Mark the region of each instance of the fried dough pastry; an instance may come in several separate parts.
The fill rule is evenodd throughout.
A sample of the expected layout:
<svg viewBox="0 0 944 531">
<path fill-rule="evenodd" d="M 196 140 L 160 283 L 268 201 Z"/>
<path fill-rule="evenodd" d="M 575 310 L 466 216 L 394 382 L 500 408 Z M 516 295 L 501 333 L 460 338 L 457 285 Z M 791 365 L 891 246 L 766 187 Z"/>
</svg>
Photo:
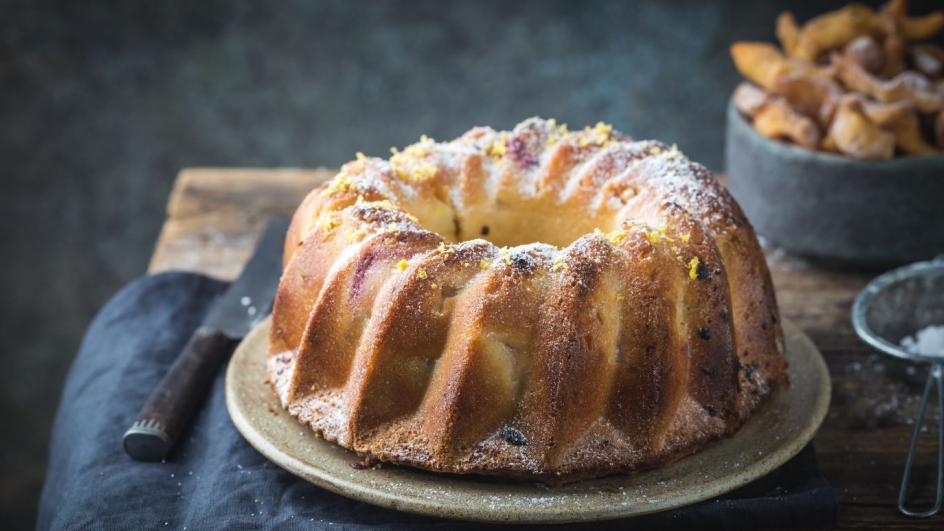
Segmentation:
<svg viewBox="0 0 944 531">
<path fill-rule="evenodd" d="M 902 72 L 905 68 L 906 50 L 906 42 L 901 30 L 901 25 L 898 17 L 892 12 L 887 10 L 883 10 L 880 16 L 880 22 L 884 35 L 882 45 L 884 52 L 884 63 L 881 71 L 872 73 L 880 75 L 885 78 L 890 78 Z"/>
<path fill-rule="evenodd" d="M 760 134 L 773 139 L 787 139 L 797 144 L 814 150 L 819 143 L 821 135 L 817 126 L 811 119 L 795 111 L 791 105 L 783 99 L 772 95 L 757 87 L 747 82 L 742 82 L 735 91 L 733 98 L 735 107 L 743 114 L 754 119 L 754 127 Z"/>
<path fill-rule="evenodd" d="M 911 17 L 907 16 L 908 0 L 890 0 L 882 9 L 882 14 L 888 14 L 894 17 L 897 21 L 902 37 L 907 41 L 912 41 L 926 39 L 935 35 L 944 28 L 944 11 L 936 11 L 925 16 Z"/>
<path fill-rule="evenodd" d="M 888 103 L 863 101 L 861 104 L 866 116 L 878 126 L 892 133 L 895 138 L 895 145 L 901 152 L 911 155 L 923 155 L 936 154 L 938 150 L 927 142 L 922 135 L 918 114 L 911 104 L 903 101 Z"/>
<path fill-rule="evenodd" d="M 826 53 L 842 47 L 856 38 L 866 35 L 875 37 L 886 36 L 892 32 L 900 36 L 905 42 L 926 39 L 944 29 L 944 12 L 938 11 L 924 16 L 912 17 L 907 16 L 907 2 L 903 0 L 892 0 L 878 12 L 865 5 L 853 3 L 837 10 L 819 15 L 794 31 L 796 24 L 789 13 L 784 17 L 778 18 L 778 35 L 784 43 L 781 30 L 791 45 L 783 47 L 791 56 L 813 62 Z M 894 30 L 883 19 L 891 22 Z"/>
<path fill-rule="evenodd" d="M 905 71 L 888 80 L 882 80 L 870 74 L 859 65 L 850 61 L 845 57 L 837 54 L 833 56 L 832 61 L 835 66 L 838 78 L 850 89 L 867 95 L 882 102 L 906 101 L 911 103 L 922 112 L 936 112 L 944 107 L 944 91 L 939 84 L 935 85 L 928 78 L 917 72 L 911 71 Z"/>
<path fill-rule="evenodd" d="M 788 11 L 784 11 L 778 15 L 776 23 L 776 35 L 781 44 L 782 48 L 786 51 L 788 55 L 793 55 L 799 39 L 799 32 L 800 30 L 792 13 Z"/>
<path fill-rule="evenodd" d="M 773 44 L 759 42 L 737 42 L 731 46 L 730 51 L 736 67 L 745 78 L 768 90 L 772 90 L 777 79 L 783 76 L 797 74 L 828 79 L 832 76 L 832 66 L 821 67 L 787 57 Z"/>
<path fill-rule="evenodd" d="M 822 14 L 810 20 L 800 28 L 797 37 L 791 56 L 808 61 L 814 62 L 824 53 L 840 48 L 858 37 L 865 35 L 878 35 L 882 32 L 879 17 L 875 11 L 867 6 L 861 4 L 853 3 L 838 10 Z"/>
<path fill-rule="evenodd" d="M 772 98 L 760 108 L 754 118 L 755 129 L 762 135 L 776 139 L 785 138 L 801 146 L 811 149 L 816 149 L 821 139 L 821 133 L 813 120 L 797 112 L 784 100 L 780 98 Z"/>
<path fill-rule="evenodd" d="M 922 155 L 940 152 L 944 145 L 944 48 L 930 44 L 913 43 L 944 31 L 944 10 L 921 16 L 908 16 L 906 0 L 891 0 L 878 10 L 856 3 L 815 17 L 800 26 L 790 11 L 783 11 L 776 19 L 776 34 L 782 48 L 763 42 L 736 42 L 730 49 L 736 68 L 750 83 L 741 83 L 734 92 L 733 104 L 746 117 L 753 119 L 755 129 L 765 136 L 792 141 L 802 146 L 831 151 L 859 158 L 887 158 L 895 155 Z"/>
<path fill-rule="evenodd" d="M 768 90 L 771 88 L 776 78 L 784 73 L 788 68 L 788 62 L 786 58 L 774 45 L 758 42 L 737 42 L 731 46 L 730 51 L 736 67 L 745 78 Z"/>
<path fill-rule="evenodd" d="M 895 138 L 893 134 L 882 129 L 868 118 L 863 111 L 858 101 L 847 99 L 840 103 L 825 142 L 840 152 L 855 158 L 870 159 L 886 159 L 893 157 L 895 146 Z"/>
<path fill-rule="evenodd" d="M 881 45 L 871 36 L 863 36 L 857 38 L 849 43 L 844 49 L 843 54 L 848 60 L 857 64 L 871 74 L 878 74 L 882 72 L 886 61 L 886 52 Z"/>
<path fill-rule="evenodd" d="M 771 98 L 768 93 L 757 87 L 747 82 L 741 82 L 735 90 L 733 97 L 733 101 L 736 108 L 743 114 L 753 119 L 760 109 L 769 102 Z"/>
<path fill-rule="evenodd" d="M 944 48 L 933 45 L 916 45 L 911 47 L 909 51 L 912 62 L 916 70 L 931 78 L 938 78 L 944 75 Z"/>
<path fill-rule="evenodd" d="M 806 71 L 793 74 L 780 76 L 774 81 L 771 92 L 787 100 L 793 108 L 801 113 L 814 119 L 821 125 L 827 127 L 842 95 L 842 90 L 836 82 L 831 79 L 809 75 Z"/>
</svg>

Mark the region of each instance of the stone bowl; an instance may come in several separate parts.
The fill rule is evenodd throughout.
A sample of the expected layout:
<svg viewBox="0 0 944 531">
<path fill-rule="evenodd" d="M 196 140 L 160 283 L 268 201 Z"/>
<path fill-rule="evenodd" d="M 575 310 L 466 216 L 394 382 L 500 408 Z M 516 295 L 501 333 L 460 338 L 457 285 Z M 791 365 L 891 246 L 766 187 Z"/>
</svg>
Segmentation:
<svg viewBox="0 0 944 531">
<path fill-rule="evenodd" d="M 944 252 L 944 155 L 906 157 L 887 160 L 860 160 L 829 153 L 812 151 L 763 137 L 729 102 L 727 113 L 725 164 L 728 186 L 758 233 L 768 241 L 790 252 L 822 262 L 871 268 L 882 268 L 931 258 Z"/>
</svg>

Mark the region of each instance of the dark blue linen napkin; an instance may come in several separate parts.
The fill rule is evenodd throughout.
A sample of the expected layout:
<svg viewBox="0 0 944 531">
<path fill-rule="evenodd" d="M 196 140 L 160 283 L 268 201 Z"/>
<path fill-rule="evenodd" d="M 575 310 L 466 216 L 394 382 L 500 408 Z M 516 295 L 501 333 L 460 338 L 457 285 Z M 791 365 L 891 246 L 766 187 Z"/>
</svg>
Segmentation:
<svg viewBox="0 0 944 531">
<path fill-rule="evenodd" d="M 165 463 L 133 462 L 123 451 L 120 439 L 144 401 L 227 284 L 194 274 L 168 273 L 141 278 L 123 289 L 102 309 L 90 326 L 67 378 L 52 435 L 48 473 L 39 506 L 38 529 L 306 529 L 319 528 L 342 529 L 386 528 L 391 529 L 479 528 L 483 525 L 417 516 L 371 506 L 322 490 L 276 467 L 244 441 L 231 422 L 225 409 L 222 370 L 190 431 Z M 788 463 L 762 479 L 718 499 L 669 512 L 619 521 L 561 528 L 609 529 L 748 529 L 833 526 L 838 506 L 834 491 L 819 472 L 811 446 Z"/>
</svg>

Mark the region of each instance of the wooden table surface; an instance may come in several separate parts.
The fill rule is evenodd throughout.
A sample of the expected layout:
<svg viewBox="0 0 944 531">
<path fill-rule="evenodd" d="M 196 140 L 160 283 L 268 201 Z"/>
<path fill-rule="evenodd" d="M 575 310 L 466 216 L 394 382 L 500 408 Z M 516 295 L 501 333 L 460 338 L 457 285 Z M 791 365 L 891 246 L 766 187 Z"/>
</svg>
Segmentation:
<svg viewBox="0 0 944 531">
<path fill-rule="evenodd" d="M 906 519 L 896 509 L 897 491 L 911 428 L 924 375 L 921 368 L 913 383 L 904 383 L 907 368 L 881 357 L 858 340 L 849 321 L 850 306 L 857 292 L 866 284 L 871 275 L 824 270 L 773 249 L 767 253 L 782 313 L 805 330 L 824 354 L 834 383 L 831 409 L 814 443 L 821 468 L 836 490 L 840 501 L 839 527 L 853 529 L 944 529 L 944 515 L 925 520 Z M 330 170 L 272 169 L 223 169 L 204 168 L 183 170 L 178 178 L 168 203 L 167 216 L 148 271 L 183 270 L 197 271 L 223 279 L 232 279 L 239 273 L 267 219 L 273 215 L 290 215 L 307 191 L 334 174 Z M 931 503 L 935 470 L 934 434 L 940 415 L 931 411 L 931 419 L 921 441 L 913 479 L 918 484 L 915 501 L 925 507 Z"/>
</svg>

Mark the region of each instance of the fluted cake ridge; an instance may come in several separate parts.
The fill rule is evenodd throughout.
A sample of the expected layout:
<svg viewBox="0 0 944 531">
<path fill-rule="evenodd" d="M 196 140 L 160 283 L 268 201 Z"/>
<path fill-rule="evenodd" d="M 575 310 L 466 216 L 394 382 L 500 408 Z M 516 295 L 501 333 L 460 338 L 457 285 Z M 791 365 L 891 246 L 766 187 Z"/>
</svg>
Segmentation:
<svg viewBox="0 0 944 531">
<path fill-rule="evenodd" d="M 557 483 L 655 466 L 684 456 L 740 427 L 768 393 L 787 383 L 781 329 L 770 277 L 756 237 L 736 202 L 704 167 L 688 160 L 677 148 L 655 141 L 634 141 L 603 123 L 573 132 L 551 120 L 531 118 L 505 133 L 478 126 L 450 143 L 424 138 L 386 160 L 359 155 L 331 181 L 312 191 L 297 210 L 286 238 L 283 274 L 274 306 L 268 365 L 269 379 L 288 411 L 325 438 L 372 458 L 446 472 L 491 474 Z"/>
</svg>

